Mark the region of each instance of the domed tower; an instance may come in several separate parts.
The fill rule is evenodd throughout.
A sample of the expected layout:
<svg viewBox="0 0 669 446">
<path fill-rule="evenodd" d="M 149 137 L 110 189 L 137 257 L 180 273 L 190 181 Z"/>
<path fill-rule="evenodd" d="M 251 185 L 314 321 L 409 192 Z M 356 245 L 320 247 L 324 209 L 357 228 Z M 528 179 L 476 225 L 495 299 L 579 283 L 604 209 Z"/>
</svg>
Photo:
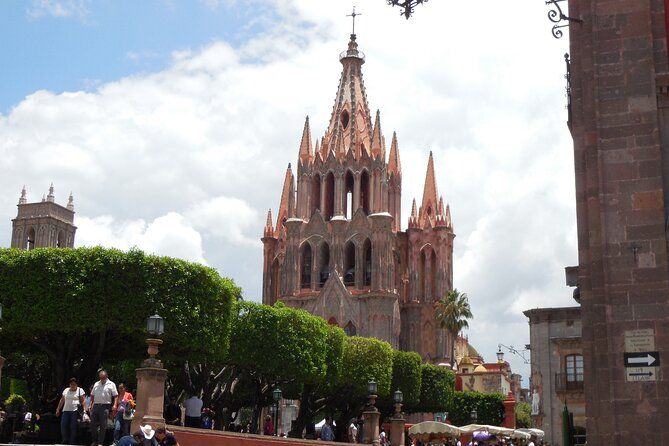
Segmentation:
<svg viewBox="0 0 669 446">
<path fill-rule="evenodd" d="M 304 309 L 344 328 L 348 334 L 374 337 L 388 341 L 396 348 L 404 346 L 421 353 L 426 360 L 442 360 L 443 354 L 429 354 L 437 349 L 437 332 L 434 317 L 434 300 L 444 286 L 451 286 L 452 280 L 441 280 L 448 274 L 446 270 L 438 273 L 441 279 L 429 288 L 430 297 L 413 295 L 421 288 L 413 284 L 420 267 L 412 244 L 424 239 L 434 244 L 435 255 L 427 263 L 436 261 L 439 266 L 429 270 L 437 272 L 452 260 L 452 239 L 429 236 L 432 227 L 417 232 L 415 237 L 401 230 L 401 202 L 402 176 L 397 136 L 393 133 L 389 154 L 381 127 L 380 112 L 370 113 L 361 69 L 365 58 L 352 34 L 346 51 L 341 53 L 342 72 L 330 119 L 323 137 L 312 141 L 311 122 L 306 118 L 300 142 L 295 172 L 289 163 L 275 220 L 269 210 L 262 240 L 264 247 L 263 302 L 270 305 L 279 300 L 292 307 Z M 405 329 L 401 318 L 407 306 L 421 308 L 420 317 L 431 312 L 432 330 L 424 337 L 422 331 L 422 319 Z M 440 227 L 445 225 L 442 202 L 432 205 L 431 223 Z M 451 240 L 451 252 L 436 243 L 445 244 Z M 409 309 L 406 317 L 414 317 L 415 311 Z M 418 327 L 412 336 L 410 327 Z M 442 262 L 437 255 L 445 256 Z"/>
</svg>

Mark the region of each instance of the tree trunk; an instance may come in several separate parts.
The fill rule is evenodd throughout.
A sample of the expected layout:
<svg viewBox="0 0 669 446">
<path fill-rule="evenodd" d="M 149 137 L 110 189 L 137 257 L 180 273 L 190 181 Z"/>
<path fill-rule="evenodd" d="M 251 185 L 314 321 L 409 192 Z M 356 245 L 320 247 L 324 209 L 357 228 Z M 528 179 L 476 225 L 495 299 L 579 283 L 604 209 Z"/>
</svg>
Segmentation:
<svg viewBox="0 0 669 446">
<path fill-rule="evenodd" d="M 311 396 L 313 390 L 312 386 L 305 386 L 300 399 L 300 405 L 297 418 L 294 420 L 289 433 L 288 436 L 292 438 L 302 438 L 302 433 L 309 421 L 312 421 L 313 415 Z"/>
</svg>

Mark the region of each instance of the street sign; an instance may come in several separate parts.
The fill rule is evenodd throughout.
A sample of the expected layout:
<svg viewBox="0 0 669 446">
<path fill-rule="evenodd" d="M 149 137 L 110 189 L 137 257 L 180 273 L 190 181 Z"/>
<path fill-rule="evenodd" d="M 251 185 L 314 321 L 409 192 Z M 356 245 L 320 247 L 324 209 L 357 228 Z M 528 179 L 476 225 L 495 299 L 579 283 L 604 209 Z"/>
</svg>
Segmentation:
<svg viewBox="0 0 669 446">
<path fill-rule="evenodd" d="M 626 381 L 631 382 L 657 381 L 657 367 L 639 367 L 635 368 L 626 368 L 625 371 L 626 377 Z"/>
<path fill-rule="evenodd" d="M 657 381 L 660 362 L 659 354 L 655 349 L 655 334 L 654 329 L 642 329 L 626 330 L 624 333 L 624 356 L 625 378 L 627 382 L 642 382 Z"/>
<path fill-rule="evenodd" d="M 652 367 L 659 366 L 660 364 L 659 352 L 640 352 L 630 353 L 626 352 L 624 355 L 624 359 L 625 367 Z"/>
<path fill-rule="evenodd" d="M 655 334 L 653 329 L 637 329 L 633 330 L 626 330 L 624 334 L 625 346 L 625 352 L 647 352 L 655 350 Z"/>
</svg>

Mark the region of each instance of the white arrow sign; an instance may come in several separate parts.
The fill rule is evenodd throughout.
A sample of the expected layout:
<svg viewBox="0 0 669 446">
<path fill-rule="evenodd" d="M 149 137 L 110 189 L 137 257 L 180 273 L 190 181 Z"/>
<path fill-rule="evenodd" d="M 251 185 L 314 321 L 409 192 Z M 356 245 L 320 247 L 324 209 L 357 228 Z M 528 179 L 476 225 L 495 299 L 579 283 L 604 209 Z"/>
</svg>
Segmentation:
<svg viewBox="0 0 669 446">
<path fill-rule="evenodd" d="M 626 360 L 631 364 L 643 364 L 649 366 L 651 366 L 656 360 L 654 357 L 649 354 L 645 357 L 630 357 Z"/>
</svg>

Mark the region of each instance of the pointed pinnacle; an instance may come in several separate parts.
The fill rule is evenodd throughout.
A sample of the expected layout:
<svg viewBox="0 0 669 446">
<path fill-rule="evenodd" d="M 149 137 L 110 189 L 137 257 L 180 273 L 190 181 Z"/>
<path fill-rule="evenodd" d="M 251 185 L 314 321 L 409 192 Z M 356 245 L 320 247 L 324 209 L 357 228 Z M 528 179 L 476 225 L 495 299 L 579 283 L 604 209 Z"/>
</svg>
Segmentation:
<svg viewBox="0 0 669 446">
<path fill-rule="evenodd" d="M 401 174 L 401 166 L 397 139 L 396 132 L 393 132 L 392 140 L 388 163 L 388 171 L 391 173 Z"/>
<path fill-rule="evenodd" d="M 380 111 L 377 109 L 374 127 L 373 128 L 372 140 L 371 145 L 371 154 L 373 157 L 381 154 L 383 149 L 382 145 L 383 145 L 382 141 L 380 119 Z"/>
<path fill-rule="evenodd" d="M 299 154 L 299 159 L 303 164 L 308 162 L 312 159 L 311 146 L 312 148 L 311 140 L 311 136 L 309 122 L 309 116 L 306 116 L 302 137 L 300 145 Z"/>
</svg>

